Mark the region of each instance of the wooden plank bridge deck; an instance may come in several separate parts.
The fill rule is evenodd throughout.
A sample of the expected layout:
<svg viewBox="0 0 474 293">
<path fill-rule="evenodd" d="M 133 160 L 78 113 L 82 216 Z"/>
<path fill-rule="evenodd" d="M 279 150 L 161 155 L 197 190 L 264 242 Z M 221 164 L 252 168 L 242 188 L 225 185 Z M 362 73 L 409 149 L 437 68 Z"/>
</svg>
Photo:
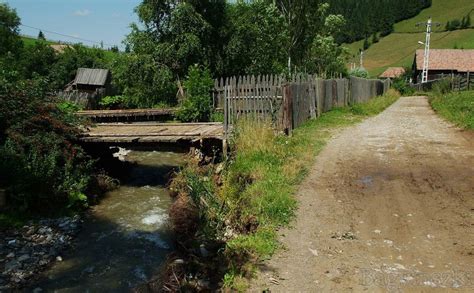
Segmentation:
<svg viewBox="0 0 474 293">
<path fill-rule="evenodd" d="M 94 127 L 90 127 L 80 138 L 82 142 L 91 143 L 99 143 L 116 144 L 165 143 L 178 144 L 180 143 L 191 144 L 206 140 L 218 140 L 222 141 L 224 136 L 223 123 L 164 123 L 138 122 L 136 123 L 104 123 L 98 124 Z"/>
<path fill-rule="evenodd" d="M 171 117 L 175 114 L 176 110 L 171 108 L 167 109 L 132 109 L 110 110 L 89 110 L 79 111 L 76 113 L 78 116 L 85 117 L 89 118 L 95 121 L 107 120 L 108 121 L 139 120 L 151 120 L 159 118 L 164 118 Z"/>
</svg>

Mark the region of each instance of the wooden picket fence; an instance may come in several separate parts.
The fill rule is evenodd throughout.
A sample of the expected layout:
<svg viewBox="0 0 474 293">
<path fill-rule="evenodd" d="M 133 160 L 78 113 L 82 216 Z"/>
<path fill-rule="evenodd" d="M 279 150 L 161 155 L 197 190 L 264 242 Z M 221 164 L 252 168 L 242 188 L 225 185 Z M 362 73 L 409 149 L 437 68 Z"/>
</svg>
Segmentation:
<svg viewBox="0 0 474 293">
<path fill-rule="evenodd" d="M 385 93 L 390 87 L 390 81 L 372 80 L 358 78 L 342 79 L 344 78 L 324 80 L 311 75 L 296 75 L 289 79 L 276 75 L 261 75 L 257 76 L 246 76 L 232 77 L 215 81 L 214 100 L 214 108 L 223 109 L 224 115 L 224 126 L 225 134 L 229 134 L 229 129 L 240 119 L 244 118 L 271 122 L 275 129 L 289 133 L 295 128 L 300 126 L 308 120 L 319 117 L 321 113 L 329 111 L 335 107 L 341 107 L 356 103 L 365 102 L 374 97 Z"/>
</svg>

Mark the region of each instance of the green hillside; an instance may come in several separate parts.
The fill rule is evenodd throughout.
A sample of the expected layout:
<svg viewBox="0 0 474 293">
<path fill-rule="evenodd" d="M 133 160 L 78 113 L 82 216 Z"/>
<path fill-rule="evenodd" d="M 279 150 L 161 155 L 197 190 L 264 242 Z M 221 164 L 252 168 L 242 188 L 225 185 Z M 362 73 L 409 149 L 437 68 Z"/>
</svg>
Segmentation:
<svg viewBox="0 0 474 293">
<path fill-rule="evenodd" d="M 415 24 L 418 22 L 425 22 L 430 15 L 434 21 L 441 23 L 441 27 L 435 30 L 432 36 L 431 48 L 438 49 L 457 48 L 474 49 L 474 28 L 447 32 L 443 30 L 448 20 L 461 19 L 470 11 L 474 8 L 474 1 L 470 0 L 433 0 L 432 7 L 422 11 L 419 15 L 411 19 L 400 22 L 395 25 L 395 32 L 386 37 L 382 38 L 378 43 L 371 45 L 369 49 L 365 52 L 364 66 L 369 72 L 371 76 L 377 76 L 383 72 L 387 67 L 396 66 L 411 66 L 414 58 L 415 49 L 425 48 L 417 43 L 418 41 L 425 41 L 425 36 L 423 28 L 416 28 Z M 359 41 L 354 43 L 347 45 L 353 58 L 353 62 L 358 63 L 358 55 L 359 49 L 363 47 L 363 41 Z M 474 11 L 470 16 L 474 20 Z"/>
<path fill-rule="evenodd" d="M 417 32 L 416 23 L 421 22 L 425 22 L 431 16 L 433 19 L 433 21 L 441 23 L 440 29 L 444 30 L 447 22 L 456 19 L 461 20 L 465 16 L 474 8 L 474 0 L 432 0 L 432 7 L 425 9 L 417 16 L 411 19 L 399 22 L 395 26 L 395 32 Z M 474 13 L 470 15 L 474 19 Z"/>
<path fill-rule="evenodd" d="M 26 36 L 21 36 L 21 40 L 22 39 L 25 46 L 33 46 L 33 45 L 40 40 L 37 39 L 32 37 Z M 42 41 L 50 44 L 56 44 L 56 42 L 45 40 L 47 41 Z"/>
<path fill-rule="evenodd" d="M 21 36 L 21 40 L 22 39 L 25 46 L 27 47 L 32 46 L 37 42 L 46 42 L 46 44 L 50 45 L 61 44 L 58 42 L 49 40 L 43 41 L 37 39 L 29 36 Z M 106 60 L 113 60 L 113 58 L 118 54 L 114 52 L 109 50 L 103 49 L 104 55 L 106 58 Z M 85 46 L 85 47 L 90 48 L 92 47 Z"/>
</svg>

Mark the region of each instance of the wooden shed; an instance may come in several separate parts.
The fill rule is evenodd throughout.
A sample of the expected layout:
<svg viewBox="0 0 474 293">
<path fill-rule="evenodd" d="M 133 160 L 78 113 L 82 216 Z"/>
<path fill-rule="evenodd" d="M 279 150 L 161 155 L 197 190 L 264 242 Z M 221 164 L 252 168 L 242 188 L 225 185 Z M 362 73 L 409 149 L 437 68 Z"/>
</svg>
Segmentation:
<svg viewBox="0 0 474 293">
<path fill-rule="evenodd" d="M 65 88 L 64 91 L 58 92 L 58 97 L 62 98 L 67 101 L 78 105 L 84 109 L 94 109 L 101 98 L 110 93 L 111 86 L 110 88 L 111 75 L 109 70 L 105 69 L 78 68 L 75 79 L 68 84 Z"/>
<path fill-rule="evenodd" d="M 99 89 L 103 89 L 105 90 L 109 87 L 110 81 L 110 74 L 109 70 L 105 69 L 97 69 L 83 68 L 79 68 L 77 71 L 76 76 L 74 80 L 71 85 L 73 90 L 77 90 L 83 92 L 88 92 L 90 93 L 95 92 Z"/>
</svg>

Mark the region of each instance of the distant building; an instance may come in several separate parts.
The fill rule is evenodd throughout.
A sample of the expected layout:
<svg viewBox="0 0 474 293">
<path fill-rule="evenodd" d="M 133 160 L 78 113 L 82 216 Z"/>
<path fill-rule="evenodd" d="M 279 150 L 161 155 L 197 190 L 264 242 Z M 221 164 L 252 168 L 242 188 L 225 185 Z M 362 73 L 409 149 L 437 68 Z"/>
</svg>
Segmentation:
<svg viewBox="0 0 474 293">
<path fill-rule="evenodd" d="M 387 78 L 394 79 L 403 76 L 406 72 L 404 68 L 402 67 L 389 67 L 378 77 L 383 78 Z"/>
<path fill-rule="evenodd" d="M 58 54 L 63 54 L 67 47 L 68 48 L 73 49 L 73 47 L 69 45 L 59 44 L 53 44 L 49 46 Z"/>
<path fill-rule="evenodd" d="M 105 69 L 98 69 L 82 68 L 78 68 L 75 79 L 70 83 L 66 86 L 66 90 L 76 90 L 80 92 L 94 93 L 99 90 L 105 91 L 109 88 L 110 80 L 110 74 L 109 70 Z"/>
<path fill-rule="evenodd" d="M 432 80 L 441 78 L 444 76 L 458 75 L 465 76 L 469 73 L 474 73 L 474 50 L 450 49 L 431 49 L 429 57 L 428 80 Z M 413 78 L 415 83 L 420 82 L 423 69 L 424 54 L 424 50 L 417 50 L 415 56 L 413 64 Z"/>
<path fill-rule="evenodd" d="M 68 84 L 63 91 L 58 93 L 58 96 L 69 102 L 74 103 L 80 106 L 84 109 L 92 109 L 96 107 L 100 98 L 110 94 L 110 88 L 111 75 L 109 70 L 105 69 L 78 68 L 75 79 Z"/>
</svg>

